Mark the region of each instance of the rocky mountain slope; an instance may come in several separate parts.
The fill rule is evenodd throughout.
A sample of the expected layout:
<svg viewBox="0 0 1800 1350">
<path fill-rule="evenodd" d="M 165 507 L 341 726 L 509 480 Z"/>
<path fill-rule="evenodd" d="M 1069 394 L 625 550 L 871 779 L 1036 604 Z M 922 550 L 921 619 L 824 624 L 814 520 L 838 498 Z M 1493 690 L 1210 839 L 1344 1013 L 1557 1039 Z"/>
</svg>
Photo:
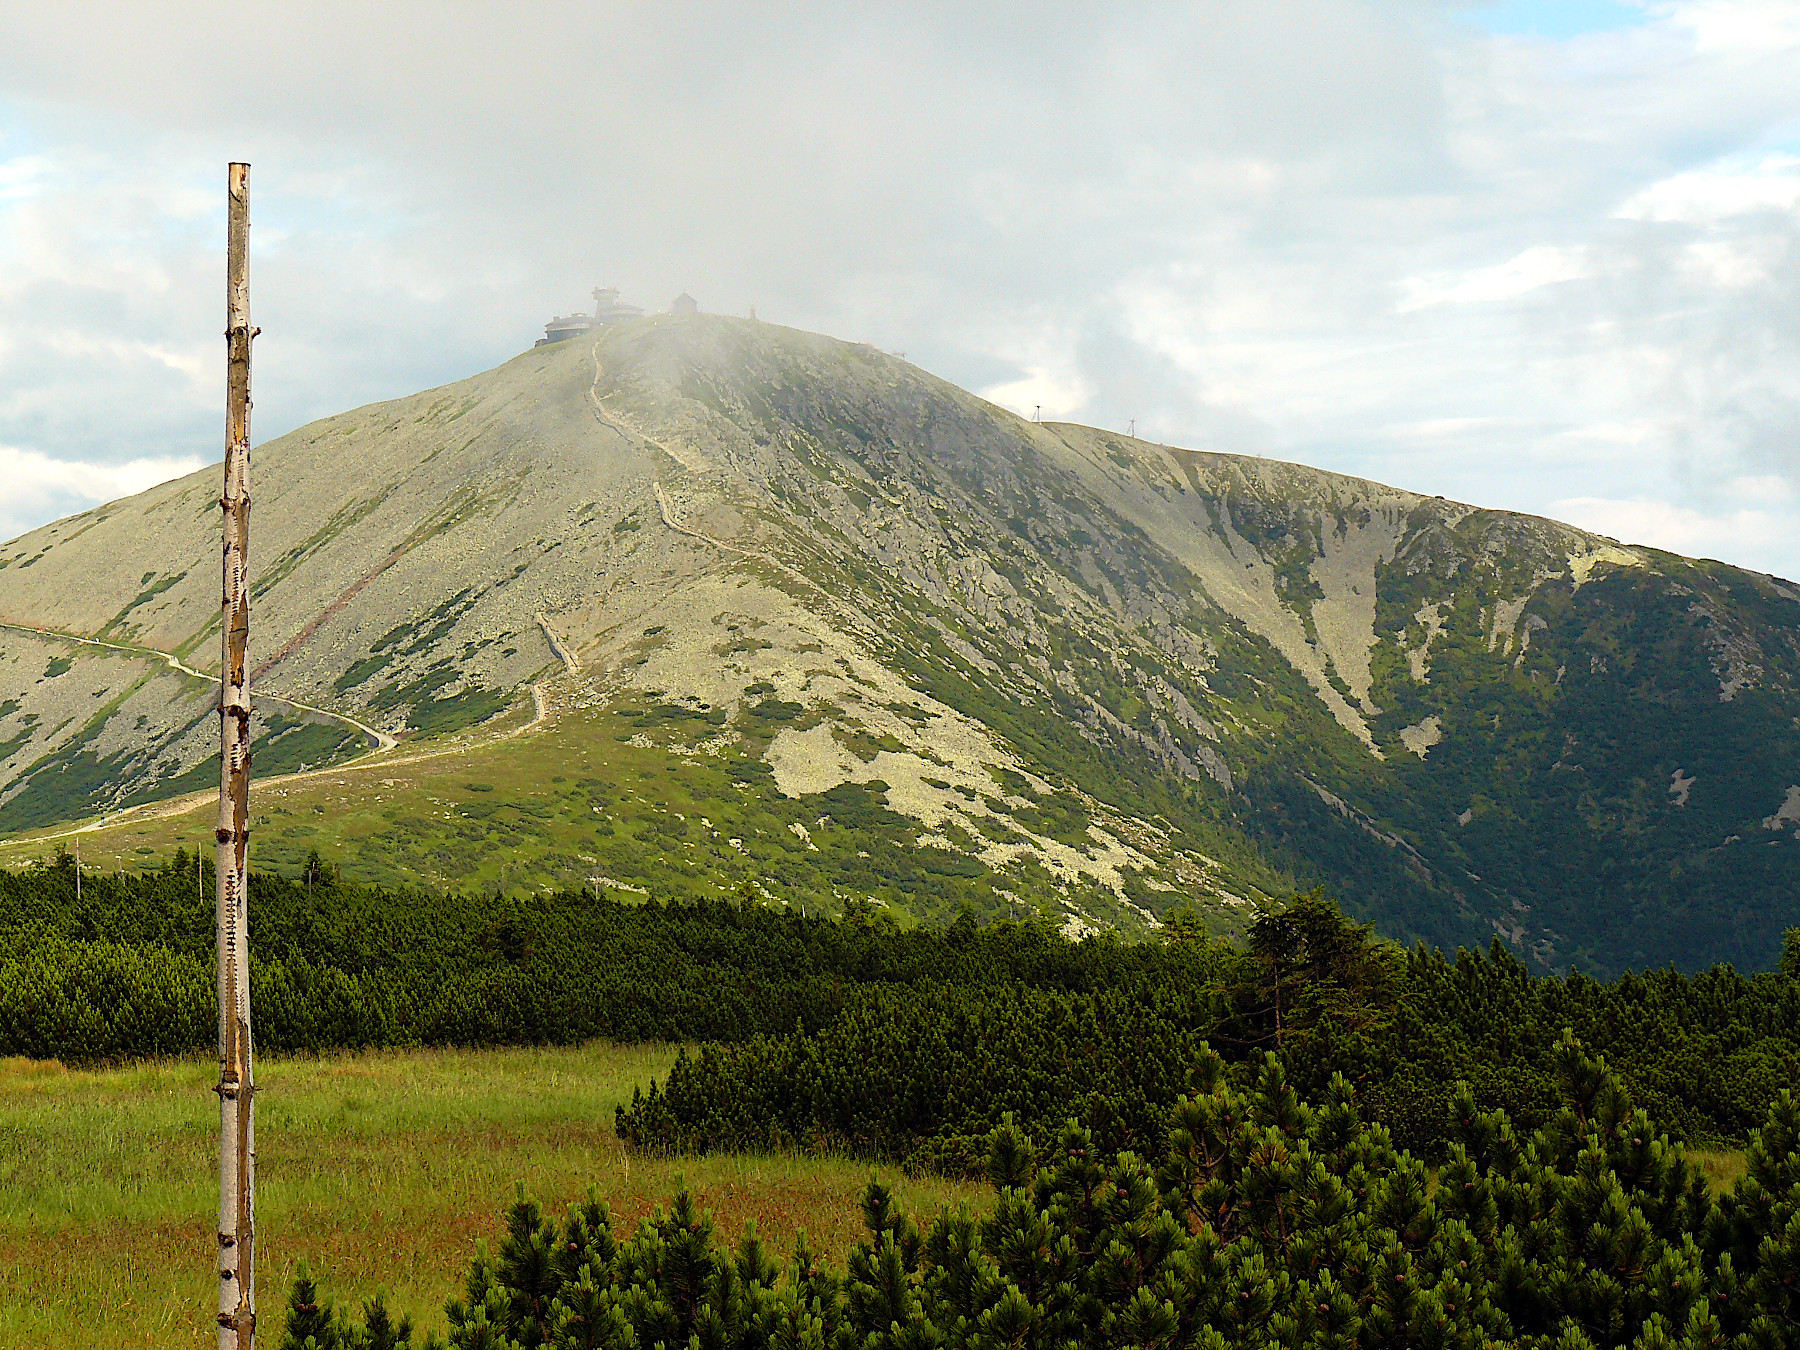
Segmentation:
<svg viewBox="0 0 1800 1350">
<path fill-rule="evenodd" d="M 259 778 L 350 762 L 405 764 L 432 743 L 518 772 L 388 810 L 388 827 L 354 844 L 336 809 L 263 825 L 265 859 L 315 841 L 371 875 L 482 881 L 591 881 L 670 895 L 724 888 L 800 905 L 869 897 L 931 919 L 956 909 L 1041 910 L 1075 926 L 1142 926 L 1184 902 L 1227 931 L 1267 897 L 1322 883 L 1392 935 L 1455 944 L 1501 938 L 1546 967 L 1601 970 L 1724 959 L 1764 967 L 1800 913 L 1800 587 L 1743 570 L 1622 545 L 1546 520 L 1475 508 L 1295 465 L 1152 444 L 1080 426 L 1027 423 L 880 351 L 752 321 L 660 315 L 531 352 L 475 379 L 324 420 L 258 448 L 253 483 Z M 0 831 L 21 832 L 175 796 L 213 781 L 209 670 L 217 667 L 216 471 L 205 471 L 0 545 Z"/>
</svg>

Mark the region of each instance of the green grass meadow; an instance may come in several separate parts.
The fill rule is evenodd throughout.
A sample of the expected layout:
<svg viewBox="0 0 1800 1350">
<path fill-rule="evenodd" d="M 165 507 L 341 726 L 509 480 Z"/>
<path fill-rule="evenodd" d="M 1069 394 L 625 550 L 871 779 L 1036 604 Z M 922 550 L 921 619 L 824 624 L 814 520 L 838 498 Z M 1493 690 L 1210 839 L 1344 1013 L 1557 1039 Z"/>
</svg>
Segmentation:
<svg viewBox="0 0 1800 1350">
<path fill-rule="evenodd" d="M 294 1262 L 305 1256 L 330 1296 L 343 1305 L 385 1287 L 392 1305 L 425 1327 L 443 1327 L 442 1303 L 457 1292 L 477 1238 L 494 1237 L 519 1180 L 555 1215 L 593 1184 L 627 1227 L 661 1203 L 683 1176 L 731 1241 L 752 1218 L 776 1251 L 785 1253 L 802 1226 L 819 1252 L 837 1259 L 863 1234 L 856 1200 L 871 1171 L 866 1164 L 834 1159 L 722 1155 L 676 1161 L 628 1157 L 612 1131 L 613 1109 L 673 1061 L 672 1047 L 591 1045 L 576 1048 L 397 1052 L 269 1060 L 258 1066 L 259 1304 L 273 1345 Z M 215 1061 L 206 1057 L 80 1072 L 40 1061 L 0 1060 L 0 1347 L 212 1345 L 212 1252 L 217 1207 Z M 911 1211 L 925 1216 L 983 1188 L 939 1180 L 910 1180 L 883 1172 Z"/>
</svg>

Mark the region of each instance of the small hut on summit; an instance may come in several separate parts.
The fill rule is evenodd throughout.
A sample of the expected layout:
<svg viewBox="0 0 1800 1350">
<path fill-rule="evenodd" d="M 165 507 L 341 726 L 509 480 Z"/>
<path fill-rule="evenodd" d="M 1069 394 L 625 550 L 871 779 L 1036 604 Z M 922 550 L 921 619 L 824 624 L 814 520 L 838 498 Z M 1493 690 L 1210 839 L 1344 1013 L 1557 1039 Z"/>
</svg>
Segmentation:
<svg viewBox="0 0 1800 1350">
<path fill-rule="evenodd" d="M 689 294 L 684 292 L 670 303 L 670 313 L 678 315 L 690 315 L 697 314 L 698 308 L 696 300 Z"/>
</svg>

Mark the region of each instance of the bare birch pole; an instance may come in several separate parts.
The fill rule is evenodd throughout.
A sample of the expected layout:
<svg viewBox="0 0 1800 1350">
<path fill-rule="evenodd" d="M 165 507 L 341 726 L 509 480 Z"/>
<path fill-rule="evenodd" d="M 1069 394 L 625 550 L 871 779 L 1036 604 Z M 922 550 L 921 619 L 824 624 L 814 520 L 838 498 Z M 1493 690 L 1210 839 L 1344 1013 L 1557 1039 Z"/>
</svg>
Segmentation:
<svg viewBox="0 0 1800 1350">
<path fill-rule="evenodd" d="M 220 1074 L 220 1200 L 218 1243 L 220 1350 L 252 1350 L 255 1331 L 254 1191 L 254 1095 L 247 935 L 248 881 L 247 862 L 251 711 L 247 649 L 250 597 L 248 580 L 250 356 L 254 332 L 250 325 L 248 164 L 229 165 L 227 321 L 228 377 L 223 515 L 223 573 L 220 712 L 221 720 L 221 784 L 216 841 L 216 896 Z"/>
</svg>

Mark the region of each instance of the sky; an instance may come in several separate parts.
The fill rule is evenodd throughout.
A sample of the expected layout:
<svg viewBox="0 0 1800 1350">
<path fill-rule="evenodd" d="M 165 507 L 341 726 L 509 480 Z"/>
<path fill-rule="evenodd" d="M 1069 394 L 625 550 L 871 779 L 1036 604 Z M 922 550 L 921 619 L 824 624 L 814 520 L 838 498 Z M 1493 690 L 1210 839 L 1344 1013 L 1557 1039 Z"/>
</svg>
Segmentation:
<svg viewBox="0 0 1800 1350">
<path fill-rule="evenodd" d="M 1195 447 L 1275 456 L 1478 504 L 1549 515 L 1619 538 L 1800 578 L 1800 0 L 1572 0 L 1043 4 L 321 3 L 0 3 L 0 538 L 214 461 L 222 456 L 224 171 L 228 159 L 252 162 L 257 442 L 321 416 L 476 373 L 513 355 L 602 284 L 653 310 L 685 289 L 702 305 L 874 343 L 1006 406 Z"/>
</svg>

